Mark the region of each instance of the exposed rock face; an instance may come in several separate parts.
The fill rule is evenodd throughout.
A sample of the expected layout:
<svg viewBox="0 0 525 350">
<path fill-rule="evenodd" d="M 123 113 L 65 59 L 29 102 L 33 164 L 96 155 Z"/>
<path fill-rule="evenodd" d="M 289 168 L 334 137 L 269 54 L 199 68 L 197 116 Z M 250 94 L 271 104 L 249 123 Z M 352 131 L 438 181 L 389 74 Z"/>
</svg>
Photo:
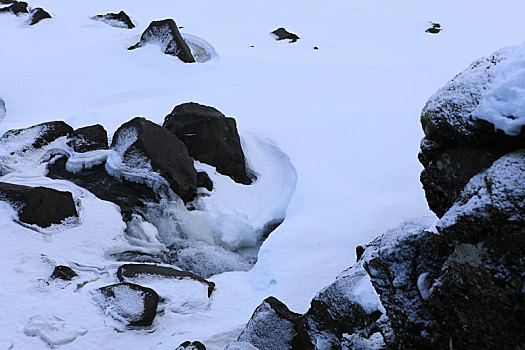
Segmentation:
<svg viewBox="0 0 525 350">
<path fill-rule="evenodd" d="M 217 171 L 222 174 L 229 176 L 235 181 L 244 184 L 250 184 L 251 181 L 247 174 L 246 163 L 235 121 L 233 118 L 228 118 L 215 108 L 194 103 L 185 103 L 175 107 L 171 113 L 167 115 L 164 121 L 163 126 L 169 130 L 179 138 L 186 146 L 191 157 L 202 162 L 216 167 Z"/>
<path fill-rule="evenodd" d="M 186 202 L 193 199 L 197 185 L 197 172 L 193 165 L 193 161 L 188 154 L 185 145 L 173 134 L 168 130 L 143 118 L 135 118 L 124 124 L 115 132 L 112 144 L 112 148 L 122 152 L 124 165 L 132 168 L 143 167 L 150 167 L 167 181 L 172 190 Z"/>
<path fill-rule="evenodd" d="M 153 289 L 130 283 L 120 283 L 118 284 L 110 285 L 99 289 L 102 298 L 98 298 L 98 301 L 102 307 L 113 313 L 115 317 L 124 319 L 129 326 L 151 326 L 156 314 L 159 298 L 157 294 Z"/>
<path fill-rule="evenodd" d="M 73 148 L 75 152 L 81 153 L 99 149 L 108 149 L 108 142 L 107 133 L 103 126 L 98 124 L 77 129 L 72 133 L 72 137 L 69 144 Z"/>
<path fill-rule="evenodd" d="M 146 185 L 112 177 L 105 171 L 105 164 L 97 165 L 79 172 L 75 173 L 67 171 L 65 165 L 68 158 L 62 157 L 47 166 L 48 171 L 47 176 L 54 179 L 61 179 L 70 181 L 77 185 L 86 189 L 93 193 L 100 199 L 110 201 L 116 204 L 120 207 L 123 218 L 127 221 L 131 220 L 132 214 L 144 207 L 146 202 L 156 202 L 158 199 L 154 191 Z"/>
<path fill-rule="evenodd" d="M 190 49 L 187 44 L 183 39 L 174 20 L 172 19 L 166 19 L 164 20 L 151 22 L 147 29 L 143 33 L 139 42 L 128 49 L 131 50 L 141 47 L 149 43 L 154 43 L 159 45 L 164 52 L 166 54 L 178 57 L 182 61 L 186 63 L 192 63 L 196 61 L 192 54 Z"/>
<path fill-rule="evenodd" d="M 12 2 L 6 2 L 6 4 L 11 3 L 11 5 L 0 9 L 0 13 L 5 12 L 9 12 L 18 16 L 19 14 L 24 13 L 29 13 L 28 7 L 28 3 L 26 2 L 22 2 L 14 1 Z"/>
<path fill-rule="evenodd" d="M 78 276 L 73 269 L 68 266 L 59 265 L 61 266 L 56 266 L 51 276 L 49 277 L 52 279 L 60 279 L 68 281 L 72 280 L 74 277 Z"/>
<path fill-rule="evenodd" d="M 208 287 L 208 295 L 210 297 L 215 287 L 215 283 L 206 280 L 190 272 L 178 270 L 167 267 L 148 264 L 124 264 L 119 267 L 117 273 L 118 279 L 122 282 L 134 279 L 144 275 L 151 276 L 157 276 L 167 278 L 174 278 L 179 279 L 188 278 L 207 285 Z"/>
<path fill-rule="evenodd" d="M 67 218 L 77 216 L 77 212 L 73 198 L 70 192 L 65 192 L 43 187 L 31 187 L 6 183 L 0 183 L 0 198 L 8 201 L 14 205 L 18 212 L 19 220 L 24 223 L 36 225 L 42 227 L 48 227 L 54 224 L 59 224 Z"/>
<path fill-rule="evenodd" d="M 508 58 L 508 50 L 501 50 L 488 57 L 478 60 L 448 83 L 430 98 L 423 110 L 421 120 L 425 136 L 421 144 L 421 151 L 419 158 L 425 168 L 421 176 L 421 181 L 424 187 L 429 207 L 440 217 L 450 208 L 465 185 L 471 177 L 490 166 L 499 157 L 511 151 L 525 147 L 525 134 L 523 130 L 519 135 L 513 136 L 506 134 L 500 130 L 496 130 L 493 124 L 472 115 L 483 96 L 484 89 L 495 79 L 494 69 Z"/>
<path fill-rule="evenodd" d="M 93 20 L 105 22 L 111 26 L 121 28 L 125 28 L 130 29 L 135 28 L 135 26 L 128 15 L 123 11 L 118 12 L 120 13 L 108 13 L 104 15 L 96 15 L 90 18 Z"/>
<path fill-rule="evenodd" d="M 52 18 L 52 17 L 48 12 L 43 9 L 39 7 L 31 10 L 30 14 L 29 25 L 33 25 L 38 23 L 39 22 L 44 19 Z"/>
<path fill-rule="evenodd" d="M 288 42 L 293 43 L 295 43 L 299 38 L 296 34 L 288 32 L 285 28 L 282 27 L 277 29 L 270 33 L 273 34 L 276 38 L 276 40 L 283 40 L 287 39 L 291 40 Z"/>
<path fill-rule="evenodd" d="M 17 137 L 23 134 L 27 134 L 32 133 L 36 135 L 32 144 L 30 147 L 39 148 L 50 143 L 60 137 L 69 135 L 73 132 L 73 128 L 64 122 L 62 121 L 54 121 L 52 122 L 48 122 L 32 126 L 28 128 L 22 129 L 10 130 L 5 133 L 0 139 L 0 143 L 9 142 Z"/>
</svg>

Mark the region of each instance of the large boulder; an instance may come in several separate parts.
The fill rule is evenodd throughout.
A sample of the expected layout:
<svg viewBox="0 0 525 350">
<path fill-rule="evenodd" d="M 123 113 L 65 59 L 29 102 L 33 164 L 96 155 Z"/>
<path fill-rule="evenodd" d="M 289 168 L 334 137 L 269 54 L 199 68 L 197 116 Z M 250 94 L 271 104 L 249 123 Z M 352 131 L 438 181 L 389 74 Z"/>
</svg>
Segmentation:
<svg viewBox="0 0 525 350">
<path fill-rule="evenodd" d="M 525 147 L 525 132 L 521 127 L 524 119 L 518 115 L 519 111 L 512 110 L 495 117 L 494 112 L 484 106 L 491 104 L 498 89 L 512 83 L 512 78 L 506 79 L 505 69 L 510 72 L 520 69 L 518 64 L 521 57 L 515 53 L 524 48 L 502 49 L 488 57 L 480 59 L 471 64 L 466 70 L 459 74 L 431 97 L 422 111 L 421 120 L 425 136 L 421 144 L 420 161 L 425 168 L 421 175 L 421 179 L 430 209 L 440 217 L 450 208 L 469 179 L 476 174 L 490 166 L 499 157 L 511 151 Z M 507 100 L 508 105 L 516 104 Z"/>
<path fill-rule="evenodd" d="M 215 287 L 215 283 L 206 280 L 199 276 L 187 271 L 178 270 L 173 268 L 149 264 L 125 264 L 118 267 L 117 276 L 121 282 L 128 281 L 144 276 L 155 276 L 165 278 L 170 278 L 181 279 L 188 278 L 204 284 L 208 286 L 208 295 L 210 297 Z"/>
<path fill-rule="evenodd" d="M 215 108 L 195 103 L 185 103 L 175 107 L 171 113 L 165 117 L 163 126 L 173 133 L 186 145 L 189 155 L 199 161 L 216 167 L 219 173 L 229 176 L 235 181 L 244 184 L 248 184 L 252 182 L 247 173 L 245 157 L 241 145 L 236 125 L 235 119 L 227 117 Z"/>
<path fill-rule="evenodd" d="M 186 147 L 175 135 L 165 128 L 143 118 L 137 117 L 119 127 L 114 135 L 111 147 L 122 155 L 122 165 L 134 173 L 139 168 L 150 172 L 153 170 L 166 180 L 173 191 L 186 203 L 194 198 L 197 185 L 197 172 L 194 167 L 192 158 L 188 154 Z M 131 181 L 136 182 L 140 181 L 149 182 L 149 179 L 139 179 L 135 178 Z M 124 172 L 122 176 L 126 178 L 128 173 Z"/>
<path fill-rule="evenodd" d="M 74 150 L 76 152 L 86 152 L 94 150 L 103 149 L 108 149 L 108 140 L 106 131 L 102 125 L 97 124 L 95 125 L 80 128 L 73 131 L 69 144 Z"/>
<path fill-rule="evenodd" d="M 155 21 L 151 22 L 147 29 L 143 33 L 138 43 L 127 49 L 132 50 L 144 46 L 149 43 L 154 43 L 159 45 L 164 52 L 166 54 L 178 57 L 182 61 L 186 63 L 193 63 L 195 60 L 189 47 L 182 37 L 174 20 L 172 19 L 164 19 L 166 20 Z"/>
<path fill-rule="evenodd" d="M 28 7 L 28 3 L 27 2 L 23 2 L 13 1 L 10 6 L 7 6 L 0 9 L 0 13 L 7 12 L 14 14 L 18 16 L 23 13 L 29 13 Z"/>
<path fill-rule="evenodd" d="M 104 15 L 96 15 L 90 18 L 93 20 L 100 21 L 108 24 L 113 27 L 131 29 L 135 27 L 129 16 L 123 11 L 118 12 L 120 13 L 108 13 Z"/>
<path fill-rule="evenodd" d="M 98 290 L 99 294 L 95 296 L 96 301 L 115 318 L 121 320 L 123 319 L 128 326 L 146 327 L 151 325 L 156 315 L 159 296 L 153 289 L 130 283 L 119 283 L 99 288 Z"/>
<path fill-rule="evenodd" d="M 71 192 L 58 191 L 53 189 L 42 187 L 31 187 L 0 182 L 0 199 L 6 200 L 14 205 L 18 212 L 18 217 L 21 222 L 47 228 L 53 224 L 61 224 L 66 218 L 78 216 L 75 205 Z"/>
</svg>

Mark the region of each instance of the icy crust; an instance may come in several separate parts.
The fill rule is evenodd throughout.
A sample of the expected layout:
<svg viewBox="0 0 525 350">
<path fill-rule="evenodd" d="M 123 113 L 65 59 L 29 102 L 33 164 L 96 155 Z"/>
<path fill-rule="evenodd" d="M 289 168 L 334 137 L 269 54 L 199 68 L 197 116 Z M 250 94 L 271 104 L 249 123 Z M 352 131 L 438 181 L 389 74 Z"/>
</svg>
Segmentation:
<svg viewBox="0 0 525 350">
<path fill-rule="evenodd" d="M 25 168 L 29 165 L 26 160 L 33 158 L 32 155 L 38 152 L 37 157 L 45 155 L 45 151 L 40 150 L 40 151 L 34 149 L 33 144 L 37 138 L 43 134 L 46 130 L 46 127 L 42 125 L 37 125 L 17 132 L 4 135 L 0 140 L 0 175 Z"/>
<path fill-rule="evenodd" d="M 27 336 L 34 337 L 40 337 L 46 344 L 52 348 L 55 348 L 61 345 L 72 342 L 77 338 L 86 334 L 89 331 L 81 327 L 76 327 L 72 326 L 62 319 L 58 317 L 50 315 L 40 315 L 31 318 L 28 323 L 24 328 L 24 332 Z"/>
<path fill-rule="evenodd" d="M 436 227 L 440 231 L 444 231 L 458 222 L 465 222 L 475 224 L 469 218 L 478 221 L 484 218 L 490 219 L 490 216 L 497 215 L 511 221 L 515 221 L 519 222 L 524 220 L 523 209 L 525 205 L 525 150 L 520 150 L 502 157 L 493 163 L 491 167 L 483 172 L 473 177 L 465 187 L 458 200 L 442 218 Z"/>
<path fill-rule="evenodd" d="M 183 39 L 189 47 L 193 56 L 198 63 L 203 63 L 218 57 L 218 56 L 213 46 L 208 42 L 202 38 L 191 34 L 181 33 Z"/>
<path fill-rule="evenodd" d="M 457 129 L 457 131 L 470 136 L 475 128 L 474 119 L 481 119 L 489 122 L 494 125 L 495 129 L 499 129 L 512 136 L 518 135 L 525 124 L 525 88 L 523 84 L 525 77 L 525 44 L 518 46 L 506 48 L 498 51 L 489 56 L 475 61 L 465 70 L 459 74 L 433 95 L 428 101 L 422 112 L 424 123 L 426 118 L 437 125 L 445 123 Z"/>
</svg>

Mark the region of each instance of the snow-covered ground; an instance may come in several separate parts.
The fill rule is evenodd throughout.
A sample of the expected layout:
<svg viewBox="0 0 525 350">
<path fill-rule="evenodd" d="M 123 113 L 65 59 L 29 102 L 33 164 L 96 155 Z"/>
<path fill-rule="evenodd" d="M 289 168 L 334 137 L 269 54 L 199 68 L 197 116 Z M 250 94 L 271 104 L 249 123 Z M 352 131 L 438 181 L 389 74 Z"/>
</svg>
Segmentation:
<svg viewBox="0 0 525 350">
<path fill-rule="evenodd" d="M 115 331 L 113 321 L 94 303 L 92 294 L 81 291 L 116 282 L 113 274 L 118 264 L 110 265 L 106 251 L 128 243 L 121 238 L 125 226 L 116 207 L 71 184 L 35 176 L 0 178 L 4 181 L 72 190 L 82 204 L 81 221 L 62 231 L 41 234 L 12 222 L 13 211 L 3 204 L 0 213 L 1 235 L 0 260 L 2 267 L 0 346 L 27 349 L 42 348 L 38 324 L 48 324 L 48 337 L 61 340 L 56 333 L 79 338 L 59 347 L 63 349 L 172 349 L 186 340 L 200 340 L 210 349 L 221 349 L 238 335 L 257 305 L 267 296 L 274 295 L 296 312 L 306 311 L 313 296 L 355 261 L 355 246 L 369 241 L 381 233 L 409 219 L 430 216 L 419 180 L 418 146 L 422 135 L 418 117 L 427 98 L 474 60 L 505 46 L 519 44 L 525 37 L 522 19 L 525 2 L 508 0 L 372 1 L 337 0 L 325 1 L 251 1 L 159 0 L 152 4 L 142 1 L 94 1 L 36 0 L 28 5 L 46 9 L 53 17 L 28 28 L 21 17 L 0 13 L 0 97 L 5 103 L 6 115 L 0 123 L 0 132 L 53 120 L 64 120 L 75 128 L 100 123 L 111 133 L 134 116 L 143 116 L 160 124 L 176 104 L 191 101 L 213 106 L 236 119 L 242 137 L 269 138 L 289 157 L 297 173 L 296 188 L 283 223 L 262 245 L 256 265 L 249 272 L 228 272 L 210 278 L 218 285 L 210 301 L 196 285 L 177 292 L 156 280 L 154 288 L 168 296 L 164 314 L 156 317 L 152 332 L 141 330 Z M 187 35 L 198 43 L 200 37 L 215 48 L 216 56 L 204 63 L 185 64 L 150 44 L 138 50 L 128 51 L 151 21 L 172 17 Z M 55 264 L 74 264 L 86 285 L 77 291 L 77 284 L 44 283 Z M 92 15 L 125 10 L 137 26 L 134 30 L 116 28 L 89 19 Z M 301 37 L 295 44 L 275 41 L 268 33 L 282 26 Z M 439 22 L 444 30 L 436 35 L 425 33 L 430 21 Z"/>
</svg>

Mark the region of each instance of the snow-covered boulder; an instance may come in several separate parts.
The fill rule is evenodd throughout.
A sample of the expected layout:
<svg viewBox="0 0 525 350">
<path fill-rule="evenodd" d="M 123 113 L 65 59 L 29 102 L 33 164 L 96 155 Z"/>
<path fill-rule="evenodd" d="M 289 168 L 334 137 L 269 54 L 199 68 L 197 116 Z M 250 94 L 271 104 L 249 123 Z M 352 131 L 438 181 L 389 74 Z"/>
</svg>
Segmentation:
<svg viewBox="0 0 525 350">
<path fill-rule="evenodd" d="M 155 276 L 165 278 L 169 278 L 182 279 L 187 278 L 207 285 L 208 289 L 208 295 L 210 297 L 215 287 L 215 283 L 206 280 L 190 272 L 179 270 L 173 268 L 162 266 L 147 264 L 125 264 L 118 267 L 117 276 L 121 282 L 128 281 L 132 281 L 143 276 Z"/>
<path fill-rule="evenodd" d="M 134 182 L 142 182 L 147 184 L 151 187 L 158 188 L 166 184 L 186 203 L 194 198 L 197 185 L 197 172 L 194 167 L 192 158 L 188 154 L 186 147 L 176 136 L 167 129 L 143 118 L 137 117 L 119 127 L 113 137 L 111 148 L 121 156 L 121 163 L 110 167 L 106 166 L 106 170 L 110 169 L 111 175 L 124 178 Z M 164 179 L 159 179 L 158 175 Z"/>
<path fill-rule="evenodd" d="M 17 15 L 17 16 L 23 13 L 29 13 L 28 7 L 28 3 L 27 2 L 23 2 L 13 1 L 10 6 L 5 6 L 7 7 L 0 8 L 0 13 L 4 13 L 8 12 Z"/>
<path fill-rule="evenodd" d="M 81 153 L 101 149 L 108 149 L 108 139 L 106 131 L 102 125 L 97 124 L 97 125 L 88 126 L 77 129 L 73 131 L 69 144 L 74 150 L 76 152 Z"/>
<path fill-rule="evenodd" d="M 525 123 L 525 90 L 522 84 L 525 74 L 525 45 L 504 49 L 474 62 L 465 70 L 459 74 L 433 95 L 426 104 L 422 112 L 421 120 L 425 136 L 421 144 L 420 160 L 425 168 L 421 176 L 422 181 L 430 208 L 440 217 L 452 206 L 460 192 L 471 177 L 488 167 L 502 155 L 525 146 L 525 133 L 522 127 Z"/>
<path fill-rule="evenodd" d="M 214 166 L 218 172 L 231 178 L 238 183 L 248 184 L 252 182 L 247 174 L 246 163 L 236 125 L 235 119 L 227 117 L 215 108 L 195 103 L 185 103 L 175 107 L 171 113 L 165 117 L 163 126 L 173 133 L 186 145 L 189 155 L 200 162 Z"/>
<path fill-rule="evenodd" d="M 185 63 L 193 63 L 195 60 L 189 47 L 182 37 L 174 20 L 172 18 L 159 21 L 152 21 L 141 37 L 139 42 L 127 49 L 131 50 L 142 47 L 149 43 L 153 43 L 159 45 L 165 54 L 175 56 Z"/>
<path fill-rule="evenodd" d="M 49 347 L 53 349 L 61 345 L 73 342 L 77 338 L 85 335 L 88 331 L 87 329 L 69 324 L 66 320 L 52 315 L 40 315 L 31 317 L 27 324 L 25 325 L 23 330 L 26 335 L 32 337 L 40 337 Z M 12 349 L 10 347 L 6 349 Z"/>
<path fill-rule="evenodd" d="M 94 297 L 104 310 L 114 318 L 130 326 L 151 326 L 156 315 L 159 298 L 157 294 L 153 289 L 130 283 L 120 283 L 99 288 Z"/>
<path fill-rule="evenodd" d="M 100 21 L 106 23 L 111 26 L 119 28 L 125 28 L 130 29 L 135 28 L 135 26 L 128 15 L 123 11 L 118 12 L 120 13 L 109 13 L 102 15 L 96 15 L 90 18 L 93 20 Z"/>
<path fill-rule="evenodd" d="M 202 343 L 198 341 L 194 341 L 190 342 L 191 341 L 186 341 L 178 346 L 175 350 L 206 350 L 206 347 Z"/>
<path fill-rule="evenodd" d="M 50 143 L 60 137 L 69 135 L 73 132 L 73 128 L 64 122 L 62 121 L 52 121 L 35 125 L 24 129 L 8 130 L 0 139 L 0 145 L 6 148 L 11 148 L 10 145 L 17 146 L 16 148 L 21 152 L 25 152 L 30 148 L 40 148 Z M 20 145 L 25 146 L 20 149 Z"/>
<path fill-rule="evenodd" d="M 0 200 L 8 201 L 18 210 L 18 218 L 21 222 L 42 227 L 48 227 L 54 224 L 59 224 L 68 218 L 76 217 L 78 215 L 71 192 L 65 192 L 43 187 L 31 187 L 0 182 Z"/>
<path fill-rule="evenodd" d="M 56 266 L 51 276 L 50 275 L 50 279 L 61 279 L 67 281 L 71 281 L 74 277 L 78 276 L 76 272 L 70 267 L 69 266 L 59 265 L 60 266 Z"/>
<path fill-rule="evenodd" d="M 31 9 L 28 21 L 29 25 L 33 25 L 39 23 L 41 20 L 46 19 L 52 18 L 52 16 L 45 10 L 42 8 L 39 7 Z"/>
</svg>

